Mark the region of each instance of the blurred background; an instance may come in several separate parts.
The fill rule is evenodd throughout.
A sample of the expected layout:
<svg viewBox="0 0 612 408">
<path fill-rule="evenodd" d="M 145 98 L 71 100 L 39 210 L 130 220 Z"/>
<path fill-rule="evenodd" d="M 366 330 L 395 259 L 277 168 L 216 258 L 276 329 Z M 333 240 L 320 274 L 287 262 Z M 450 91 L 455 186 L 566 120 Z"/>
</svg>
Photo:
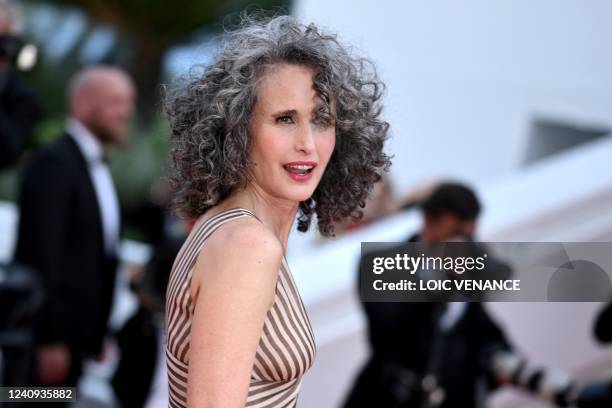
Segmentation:
<svg viewBox="0 0 612 408">
<path fill-rule="evenodd" d="M 402 241 L 421 227 L 417 204 L 437 181 L 451 179 L 471 185 L 484 205 L 475 236 L 481 241 L 612 241 L 612 24 L 612 3 L 605 0 L 572 1 L 568 0 L 466 0 L 461 2 L 276 0 L 254 2 L 249 0 L 152 2 L 120 0 L 42 2 L 19 0 L 24 38 L 39 48 L 38 62 L 30 71 L 18 73 L 40 96 L 46 115 L 36 127 L 20 162 L 61 133 L 66 112 L 65 91 L 69 77 L 83 66 L 96 63 L 118 64 L 134 76 L 138 92 L 138 114 L 130 148 L 111 154 L 111 168 L 124 212 L 138 214 L 124 228 L 122 251 L 124 266 L 112 320 L 118 328 L 135 312 L 137 300 L 127 287 L 126 278 L 148 262 L 159 229 L 152 228 L 147 209 L 157 198 L 167 170 L 168 131 L 160 108 L 161 84 L 168 84 L 195 64 L 207 64 L 216 49 L 215 36 L 237 21 L 239 11 L 264 8 L 272 13 L 287 13 L 329 29 L 374 61 L 386 86 L 384 118 L 391 124 L 391 138 L 386 149 L 394 158 L 390 175 L 366 207 L 366 218 L 358 225 L 345 225 L 337 237 L 327 242 L 315 233 L 293 234 L 287 256 L 312 322 L 319 350 L 315 364 L 303 381 L 301 407 L 339 407 L 368 353 L 364 319 L 357 295 L 357 269 L 361 241 Z M 599 345 L 592 337 L 593 322 L 602 305 L 597 303 L 491 303 L 485 307 L 504 328 L 515 347 L 537 363 L 562 369 L 584 383 L 612 375 L 612 348 Z M 0 172 L 0 261 L 9 261 L 13 253 L 18 212 L 15 202 L 20 164 Z M 82 389 L 85 396 L 101 406 L 112 406 L 114 397 L 108 381 L 116 364 L 111 355 L 108 361 L 90 366 Z M 491 407 L 547 406 L 521 392 L 502 390 L 490 396 Z M 164 366 L 158 363 L 147 406 L 167 406 Z"/>
</svg>

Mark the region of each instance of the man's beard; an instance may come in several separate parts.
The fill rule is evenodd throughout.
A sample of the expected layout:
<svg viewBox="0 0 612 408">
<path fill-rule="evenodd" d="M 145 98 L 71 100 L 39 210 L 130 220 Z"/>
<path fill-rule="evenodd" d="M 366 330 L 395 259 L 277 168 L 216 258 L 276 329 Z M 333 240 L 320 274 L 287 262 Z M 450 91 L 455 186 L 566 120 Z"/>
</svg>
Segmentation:
<svg viewBox="0 0 612 408">
<path fill-rule="evenodd" d="M 112 129 L 99 121 L 95 119 L 89 123 L 88 128 L 103 144 L 107 145 L 119 143 L 121 142 L 122 138 L 118 131 Z"/>
</svg>

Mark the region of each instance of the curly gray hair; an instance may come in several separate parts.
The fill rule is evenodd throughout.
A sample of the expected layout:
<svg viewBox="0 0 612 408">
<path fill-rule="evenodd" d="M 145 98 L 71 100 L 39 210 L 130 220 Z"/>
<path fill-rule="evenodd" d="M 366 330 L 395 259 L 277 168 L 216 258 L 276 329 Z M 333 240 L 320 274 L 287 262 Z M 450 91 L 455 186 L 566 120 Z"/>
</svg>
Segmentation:
<svg viewBox="0 0 612 408">
<path fill-rule="evenodd" d="M 335 35 L 324 33 L 312 24 L 305 26 L 289 16 L 280 16 L 267 21 L 257 21 L 247 17 L 239 29 L 224 34 L 223 47 L 213 63 L 198 74 L 191 71 L 182 85 L 166 96 L 166 111 L 171 131 L 171 162 L 174 172 L 169 181 L 176 192 L 174 203 L 177 211 L 186 217 L 197 217 L 245 185 L 249 179 L 250 153 L 249 123 L 252 109 L 256 101 L 256 81 L 267 68 L 280 62 L 305 65 L 314 68 L 313 87 L 324 103 L 327 114 L 332 112 L 330 105 L 334 103 L 336 134 L 336 146 L 322 179 L 311 198 L 300 203 L 297 229 L 303 232 L 308 230 L 313 214 L 317 216 L 319 231 L 326 236 L 333 235 L 334 224 L 350 217 L 357 221 L 362 215 L 360 210 L 373 186 L 390 166 L 390 159 L 383 151 L 389 124 L 380 119 L 381 109 L 380 100 L 383 88 L 372 64 L 366 59 L 352 56 L 348 49 L 340 44 Z"/>
</svg>

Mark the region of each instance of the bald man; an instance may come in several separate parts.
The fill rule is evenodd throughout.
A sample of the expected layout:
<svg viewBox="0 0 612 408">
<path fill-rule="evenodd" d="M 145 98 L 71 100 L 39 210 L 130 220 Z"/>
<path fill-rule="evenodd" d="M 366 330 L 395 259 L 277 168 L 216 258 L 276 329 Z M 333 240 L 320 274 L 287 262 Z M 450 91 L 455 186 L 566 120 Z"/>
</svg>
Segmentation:
<svg viewBox="0 0 612 408">
<path fill-rule="evenodd" d="M 74 386 L 81 373 L 82 361 L 85 357 L 98 356 L 101 352 L 112 300 L 119 239 L 120 217 L 118 199 L 104 155 L 105 148 L 112 145 L 125 145 L 128 141 L 128 126 L 134 110 L 135 91 L 131 79 L 122 71 L 116 68 L 101 66 L 88 68 L 78 73 L 72 80 L 69 91 L 69 114 L 64 136 L 41 151 L 25 172 L 19 197 L 20 215 L 16 261 L 30 266 L 40 274 L 45 292 L 45 303 L 35 321 L 34 333 L 35 349 L 31 385 L 50 386 Z"/>
</svg>

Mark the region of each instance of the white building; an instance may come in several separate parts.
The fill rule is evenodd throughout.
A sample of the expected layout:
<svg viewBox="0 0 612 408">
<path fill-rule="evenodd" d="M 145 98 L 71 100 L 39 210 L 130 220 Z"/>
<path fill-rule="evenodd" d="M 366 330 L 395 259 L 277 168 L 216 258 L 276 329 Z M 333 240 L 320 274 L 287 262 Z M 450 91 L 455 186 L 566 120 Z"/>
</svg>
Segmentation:
<svg viewBox="0 0 612 408">
<path fill-rule="evenodd" d="M 392 139 L 387 150 L 395 155 L 391 180 L 398 191 L 406 191 L 433 179 L 450 177 L 473 184 L 486 207 L 479 227 L 482 240 L 519 241 L 612 241 L 612 231 L 612 71 L 612 3 L 602 0 L 573 1 L 539 0 L 463 1 L 459 2 L 382 0 L 378 2 L 301 0 L 295 3 L 294 14 L 306 22 L 313 21 L 335 32 L 373 60 L 387 86 L 385 117 L 391 124 Z M 362 314 L 356 298 L 356 264 L 361 240 L 393 241 L 403 239 L 418 227 L 417 214 L 404 214 L 327 245 L 309 247 L 308 238 L 300 238 L 289 258 L 315 327 L 319 350 L 315 365 L 305 380 L 301 398 L 304 407 L 338 407 L 368 352 Z M 583 381 L 601 377 L 612 365 L 612 351 L 596 345 L 590 334 L 597 303 L 488 304 L 496 319 L 504 325 L 514 343 L 537 363 L 564 369 Z M 495 396 L 493 406 L 540 406 L 536 402 L 506 391 Z"/>
</svg>

